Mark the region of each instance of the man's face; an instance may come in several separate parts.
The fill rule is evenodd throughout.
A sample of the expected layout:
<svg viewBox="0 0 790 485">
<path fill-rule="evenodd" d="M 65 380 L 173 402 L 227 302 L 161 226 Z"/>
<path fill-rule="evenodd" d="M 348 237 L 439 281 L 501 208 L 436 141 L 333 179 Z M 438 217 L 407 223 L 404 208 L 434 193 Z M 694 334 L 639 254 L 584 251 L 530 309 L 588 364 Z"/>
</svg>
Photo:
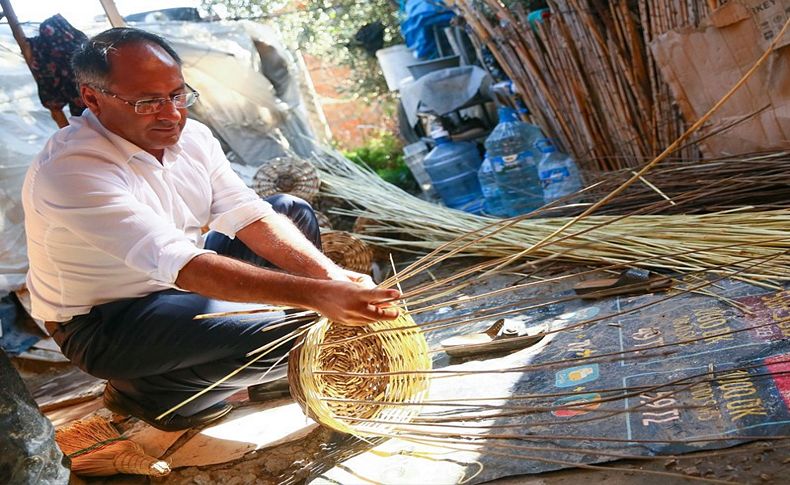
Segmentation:
<svg viewBox="0 0 790 485">
<path fill-rule="evenodd" d="M 106 128 L 143 149 L 161 160 L 164 148 L 174 145 L 178 140 L 186 121 L 187 109 L 175 109 L 171 102 L 166 102 L 159 113 L 142 115 L 136 113 L 134 107 L 120 100 L 122 99 L 133 103 L 137 101 L 156 98 L 168 98 L 187 91 L 179 65 L 158 45 L 146 43 L 134 43 L 120 46 L 110 54 L 110 71 L 106 92 L 87 85 L 80 86 L 86 103 Z M 118 98 L 112 96 L 109 92 L 115 94 Z"/>
</svg>

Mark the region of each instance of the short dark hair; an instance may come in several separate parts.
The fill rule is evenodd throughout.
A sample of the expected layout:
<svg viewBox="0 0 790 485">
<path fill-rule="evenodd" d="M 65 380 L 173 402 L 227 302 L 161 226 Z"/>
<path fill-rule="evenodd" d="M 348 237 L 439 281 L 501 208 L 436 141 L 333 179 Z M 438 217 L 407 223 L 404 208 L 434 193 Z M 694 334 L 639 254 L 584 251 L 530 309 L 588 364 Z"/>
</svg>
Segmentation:
<svg viewBox="0 0 790 485">
<path fill-rule="evenodd" d="M 115 49 L 123 45 L 137 43 L 147 43 L 157 45 L 167 52 L 180 67 L 182 61 L 171 45 L 163 38 L 156 34 L 139 29 L 126 27 L 117 27 L 104 31 L 89 39 L 73 54 L 72 65 L 77 84 L 86 84 L 106 87 L 107 78 L 110 72 L 109 54 Z"/>
</svg>

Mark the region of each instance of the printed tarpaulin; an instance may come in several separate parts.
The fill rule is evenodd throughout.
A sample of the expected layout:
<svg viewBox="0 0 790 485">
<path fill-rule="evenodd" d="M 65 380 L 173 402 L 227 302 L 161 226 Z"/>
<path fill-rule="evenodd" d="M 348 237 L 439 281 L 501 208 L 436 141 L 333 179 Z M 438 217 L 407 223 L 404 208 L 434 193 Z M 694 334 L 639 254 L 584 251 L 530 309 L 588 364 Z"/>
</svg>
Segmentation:
<svg viewBox="0 0 790 485">
<path fill-rule="evenodd" d="M 311 483 L 345 483 L 361 476 L 376 483 L 479 483 L 503 477 L 615 460 L 621 455 L 648 456 L 724 448 L 763 437 L 790 435 L 790 290 L 772 293 L 729 280 L 718 283 L 717 293 L 743 308 L 743 312 L 715 298 L 682 292 L 669 299 L 663 294 L 611 298 L 600 301 L 555 303 L 520 316 L 528 326 L 541 325 L 552 331 L 535 345 L 508 355 L 481 355 L 470 361 L 450 366 L 439 352 L 434 365 L 446 374 L 433 376 L 429 396 L 435 404 L 424 406 L 418 419 L 397 429 L 409 438 L 389 440 L 317 477 Z M 432 347 L 458 330 L 448 329 L 427 334 Z M 452 309 L 440 309 L 432 319 L 447 318 Z"/>
</svg>

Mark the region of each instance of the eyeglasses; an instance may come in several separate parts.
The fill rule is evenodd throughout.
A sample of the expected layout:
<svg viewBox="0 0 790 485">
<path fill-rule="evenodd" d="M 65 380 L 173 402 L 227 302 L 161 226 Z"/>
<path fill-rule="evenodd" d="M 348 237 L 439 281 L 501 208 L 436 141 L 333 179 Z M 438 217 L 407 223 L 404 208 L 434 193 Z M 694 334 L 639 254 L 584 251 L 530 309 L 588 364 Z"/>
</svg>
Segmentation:
<svg viewBox="0 0 790 485">
<path fill-rule="evenodd" d="M 199 93 L 189 86 L 186 85 L 190 92 L 178 94 L 165 98 L 159 98 L 145 99 L 134 101 L 129 101 L 110 91 L 97 86 L 91 86 L 95 89 L 107 95 L 117 99 L 133 107 L 136 114 L 147 115 L 158 113 L 162 110 L 165 104 L 169 101 L 178 109 L 183 109 L 192 106 L 198 99 Z"/>
</svg>

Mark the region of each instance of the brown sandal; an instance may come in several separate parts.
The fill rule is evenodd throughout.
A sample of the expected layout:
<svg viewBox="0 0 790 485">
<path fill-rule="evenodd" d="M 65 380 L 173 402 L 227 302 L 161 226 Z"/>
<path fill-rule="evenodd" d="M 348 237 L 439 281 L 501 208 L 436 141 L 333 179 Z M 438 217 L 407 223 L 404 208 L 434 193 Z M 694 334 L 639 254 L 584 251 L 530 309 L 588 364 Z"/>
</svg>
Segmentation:
<svg viewBox="0 0 790 485">
<path fill-rule="evenodd" d="M 524 329 L 517 320 L 503 319 L 498 320 L 489 328 L 483 332 L 452 337 L 439 342 L 443 349 L 447 354 L 453 357 L 465 357 L 481 353 L 504 352 L 526 347 L 538 342 L 542 337 L 542 326 L 537 326 Z"/>
<path fill-rule="evenodd" d="M 583 281 L 574 286 L 574 291 L 583 298 L 588 299 L 593 299 L 619 295 L 639 294 L 650 293 L 667 289 L 672 286 L 672 279 L 662 275 L 656 275 L 648 270 L 632 268 L 622 272 L 617 278 L 608 278 Z"/>
</svg>

